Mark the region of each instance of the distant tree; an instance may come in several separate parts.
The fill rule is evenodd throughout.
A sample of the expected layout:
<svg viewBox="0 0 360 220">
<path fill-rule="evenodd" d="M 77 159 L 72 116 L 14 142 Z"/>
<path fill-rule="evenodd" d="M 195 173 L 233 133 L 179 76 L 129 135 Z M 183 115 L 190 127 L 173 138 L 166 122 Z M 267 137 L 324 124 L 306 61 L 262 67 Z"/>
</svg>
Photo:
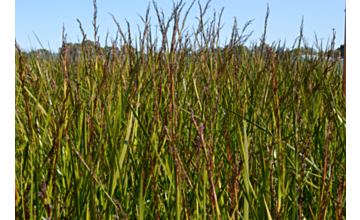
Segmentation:
<svg viewBox="0 0 360 220">
<path fill-rule="evenodd" d="M 115 54 L 119 55 L 120 53 L 120 51 L 118 47 L 113 48 L 112 46 L 106 46 L 103 48 L 101 48 L 101 52 L 104 57 L 107 57 L 109 54 L 111 59 L 112 58 L 114 54 L 114 51 L 115 53 Z M 115 51 L 114 50 L 115 48 Z"/>
<path fill-rule="evenodd" d="M 67 43 L 67 50 L 71 51 L 70 52 L 70 55 L 73 56 L 73 55 L 81 53 L 82 49 L 82 43 Z M 90 52 L 90 50 L 94 51 L 95 47 L 95 43 L 94 42 L 90 40 L 86 40 L 84 43 L 84 49 L 86 53 Z M 61 54 L 64 49 L 65 49 L 63 45 L 62 47 L 59 48 L 59 53 Z"/>
<path fill-rule="evenodd" d="M 340 52 L 341 57 L 344 58 L 344 45 L 340 45 L 340 47 L 336 49 L 336 53 L 338 54 Z"/>
<path fill-rule="evenodd" d="M 44 49 L 38 49 L 37 52 L 38 55 L 43 56 L 47 56 L 51 54 L 52 53 L 48 50 Z"/>
<path fill-rule="evenodd" d="M 222 48 L 221 49 L 222 54 L 223 52 L 227 52 L 231 51 L 232 53 L 236 53 L 240 52 L 246 54 L 244 53 L 248 54 L 250 51 L 250 49 L 244 45 L 241 44 L 233 46 L 230 48 L 230 45 L 226 45 Z"/>
</svg>

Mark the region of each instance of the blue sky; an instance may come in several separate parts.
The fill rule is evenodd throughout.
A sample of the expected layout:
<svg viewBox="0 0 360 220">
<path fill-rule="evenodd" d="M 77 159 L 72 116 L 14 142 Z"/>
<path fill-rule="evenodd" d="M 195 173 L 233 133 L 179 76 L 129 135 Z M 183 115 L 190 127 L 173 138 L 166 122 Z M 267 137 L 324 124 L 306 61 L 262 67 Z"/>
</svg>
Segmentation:
<svg viewBox="0 0 360 220">
<path fill-rule="evenodd" d="M 284 42 L 286 38 L 286 46 L 291 47 L 299 33 L 302 16 L 304 16 L 304 35 L 311 47 L 314 43 L 315 37 L 314 32 L 325 44 L 332 36 L 332 29 L 335 28 L 336 33 L 335 48 L 339 47 L 344 41 L 345 0 L 318 0 L 314 1 L 306 0 L 299 1 L 283 0 L 214 0 L 210 3 L 210 7 L 204 18 L 212 18 L 215 9 L 218 14 L 223 6 L 225 8 L 222 18 L 222 23 L 225 24 L 220 34 L 220 43 L 223 44 L 231 38 L 231 29 L 236 16 L 238 25 L 241 30 L 246 21 L 255 19 L 246 32 L 254 31 L 247 45 L 251 42 L 259 41 L 264 29 L 264 24 L 267 6 L 269 3 L 270 11 L 267 32 L 267 43 L 280 40 Z M 83 38 L 76 18 L 80 20 L 87 35 L 87 39 L 94 40 L 94 33 L 92 24 L 93 18 L 93 0 L 60 1 L 36 0 L 15 0 L 15 37 L 21 48 L 27 50 L 31 48 L 38 49 L 42 48 L 34 35 L 34 31 L 44 47 L 56 51 L 61 44 L 63 23 L 64 23 L 69 42 L 75 43 Z M 114 15 L 125 33 L 127 29 L 125 18 L 130 22 L 132 36 L 138 35 L 138 23 L 142 31 L 144 26 L 138 14 L 144 17 L 149 0 L 134 0 L 130 1 L 116 0 L 97 1 L 98 13 L 97 23 L 100 27 L 98 33 L 101 45 L 105 44 L 106 34 L 109 30 L 109 37 L 115 38 L 117 28 L 109 13 Z M 190 30 L 197 27 L 197 21 L 195 17 L 200 15 L 197 1 L 191 10 L 186 23 Z M 166 17 L 171 16 L 172 0 L 156 0 L 158 7 L 163 9 Z M 152 30 L 155 33 L 157 22 L 156 12 L 151 2 L 150 11 Z M 183 11 L 184 14 L 192 1 L 185 0 L 186 4 Z M 207 1 L 201 0 L 203 8 Z"/>
</svg>

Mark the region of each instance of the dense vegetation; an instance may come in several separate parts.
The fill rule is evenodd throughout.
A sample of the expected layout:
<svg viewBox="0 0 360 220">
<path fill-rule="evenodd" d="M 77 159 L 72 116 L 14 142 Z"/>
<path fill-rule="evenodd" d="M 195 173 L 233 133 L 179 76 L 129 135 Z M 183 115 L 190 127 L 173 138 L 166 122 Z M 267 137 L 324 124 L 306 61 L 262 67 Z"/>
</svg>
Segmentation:
<svg viewBox="0 0 360 220">
<path fill-rule="evenodd" d="M 299 37 L 290 50 L 279 43 L 265 44 L 267 15 L 264 32 L 259 45 L 252 44 L 250 48 L 242 46 L 251 34 L 245 34 L 249 21 L 240 32 L 235 20 L 230 42 L 226 47 L 220 48 L 219 41 L 221 11 L 220 15 L 207 23 L 203 19 L 210 2 L 200 9 L 199 26 L 192 34 L 184 31 L 187 13 L 182 2 L 175 4 L 171 18 L 167 21 L 153 1 L 162 35 L 161 41 L 152 37 L 149 22 L 149 8 L 144 19 L 145 28 L 135 43 L 130 37 L 130 27 L 125 35 L 118 24 L 119 38 L 113 39 L 111 47 L 101 48 L 98 42 L 96 16 L 96 2 L 94 2 L 94 44 L 90 44 L 79 22 L 83 35 L 80 51 L 70 49 L 63 30 L 63 45 L 58 56 L 33 53 L 25 55 L 16 42 L 15 89 L 16 93 L 15 108 L 16 177 L 19 196 L 16 206 L 16 214 L 19 219 L 162 219 L 298 219 L 344 219 L 346 214 L 346 106 L 342 88 L 342 67 L 338 60 L 332 59 L 334 48 L 310 48 L 303 43 L 302 24 Z M 319 58 L 300 59 L 301 47 L 307 53 L 316 50 Z"/>
</svg>

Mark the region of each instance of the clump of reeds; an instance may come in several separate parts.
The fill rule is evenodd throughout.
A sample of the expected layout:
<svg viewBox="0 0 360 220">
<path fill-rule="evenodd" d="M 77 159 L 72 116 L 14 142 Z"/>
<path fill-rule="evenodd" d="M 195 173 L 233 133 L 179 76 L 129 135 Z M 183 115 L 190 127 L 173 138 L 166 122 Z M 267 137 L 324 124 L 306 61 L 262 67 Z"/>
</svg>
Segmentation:
<svg viewBox="0 0 360 220">
<path fill-rule="evenodd" d="M 331 50 L 324 50 L 318 45 L 318 59 L 300 59 L 301 50 L 310 53 L 313 49 L 304 44 L 301 25 L 300 36 L 292 48 L 287 50 L 281 43 L 266 44 L 267 12 L 264 34 L 259 45 L 253 44 L 249 49 L 243 45 L 250 35 L 244 33 L 251 22 L 247 22 L 240 32 L 235 19 L 229 44 L 222 49 L 219 45 L 222 11 L 209 22 L 204 22 L 204 15 L 211 5 L 209 0 L 203 8 L 200 4 L 199 26 L 192 32 L 186 31 L 185 22 L 191 6 L 185 11 L 183 0 L 175 4 L 169 21 L 153 0 L 162 37 L 160 47 L 151 34 L 149 13 L 150 5 L 143 20 L 145 27 L 136 43 L 131 39 L 129 23 L 126 36 L 114 16 L 120 36 L 112 40 L 112 46 L 103 48 L 99 45 L 96 22 L 97 8 L 94 0 L 94 41 L 91 45 L 78 20 L 83 36 L 80 51 L 71 50 L 63 29 L 63 44 L 59 56 L 32 53 L 27 57 L 16 43 L 16 67 L 15 71 L 16 109 L 16 172 L 18 189 L 17 214 L 21 219 L 189 219 L 323 219 L 341 219 L 346 216 L 346 107 L 342 89 L 342 75 L 337 61 L 329 59 Z"/>
</svg>

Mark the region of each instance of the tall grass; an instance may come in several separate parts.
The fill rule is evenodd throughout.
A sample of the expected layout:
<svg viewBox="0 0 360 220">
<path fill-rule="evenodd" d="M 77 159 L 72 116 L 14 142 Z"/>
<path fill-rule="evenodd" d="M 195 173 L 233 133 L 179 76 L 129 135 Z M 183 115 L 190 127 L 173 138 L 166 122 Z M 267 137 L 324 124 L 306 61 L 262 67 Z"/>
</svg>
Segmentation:
<svg viewBox="0 0 360 220">
<path fill-rule="evenodd" d="M 185 11 L 183 2 L 175 4 L 170 19 L 166 20 L 164 15 L 153 1 L 162 37 L 161 42 L 153 38 L 149 22 L 150 5 L 143 20 L 145 27 L 135 42 L 131 39 L 129 24 L 126 36 L 113 15 L 121 37 L 112 40 L 112 50 L 103 51 L 98 42 L 96 17 L 97 9 L 94 0 L 94 47 L 85 44 L 87 38 L 79 21 L 83 37 L 81 53 L 70 53 L 63 29 L 63 46 L 59 57 L 34 55 L 25 58 L 17 42 L 15 78 L 16 103 L 15 110 L 16 175 L 19 198 L 16 204 L 16 215 L 20 219 L 181 219 L 343 219 L 346 215 L 346 105 L 342 90 L 342 71 L 337 61 L 328 59 L 332 51 L 321 52 L 319 44 L 319 59 L 300 60 L 300 46 L 305 45 L 306 52 L 311 50 L 303 40 L 301 24 L 300 36 L 291 50 L 278 43 L 266 44 L 267 12 L 264 34 L 259 45 L 253 44 L 249 51 L 242 45 L 251 34 L 245 34 L 249 21 L 241 31 L 235 19 L 229 44 L 224 49 L 219 46 L 222 11 L 209 22 L 203 21 L 210 1 L 203 8 L 200 4 L 199 25 L 191 34 L 184 29 L 188 12 L 195 2 Z M 117 51 L 119 41 L 121 50 Z"/>
</svg>

